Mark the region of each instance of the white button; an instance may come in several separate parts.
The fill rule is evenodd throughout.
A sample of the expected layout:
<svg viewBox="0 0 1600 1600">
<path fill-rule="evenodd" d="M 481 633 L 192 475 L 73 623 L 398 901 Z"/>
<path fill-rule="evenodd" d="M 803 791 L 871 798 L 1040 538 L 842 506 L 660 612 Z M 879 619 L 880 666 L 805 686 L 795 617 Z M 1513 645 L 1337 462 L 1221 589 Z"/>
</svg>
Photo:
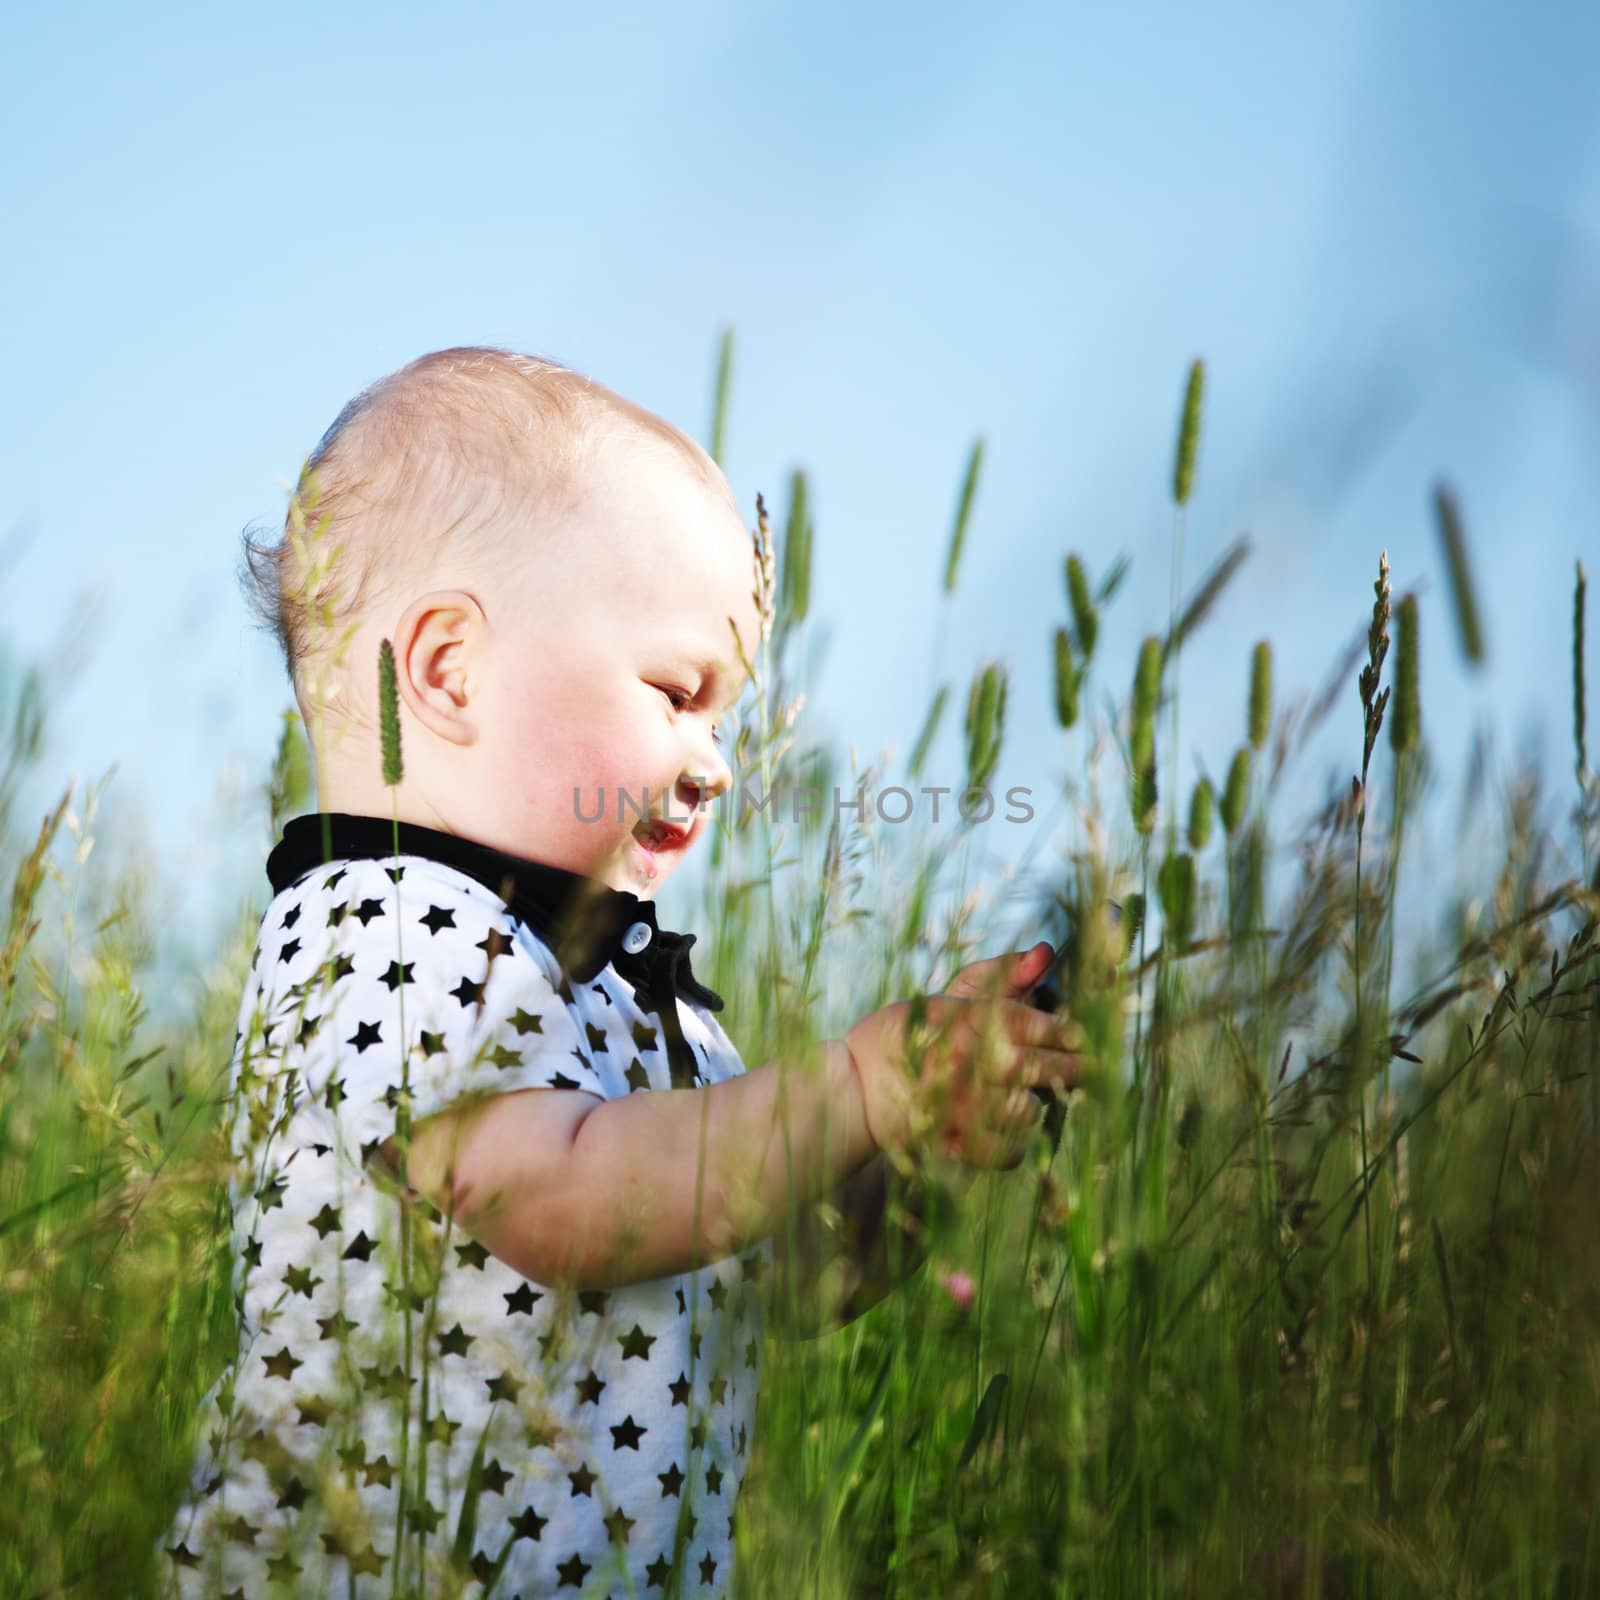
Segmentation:
<svg viewBox="0 0 1600 1600">
<path fill-rule="evenodd" d="M 626 930 L 622 941 L 624 949 L 631 954 L 637 954 L 649 944 L 652 938 L 652 930 L 648 923 L 641 921 L 633 924 Z"/>
</svg>

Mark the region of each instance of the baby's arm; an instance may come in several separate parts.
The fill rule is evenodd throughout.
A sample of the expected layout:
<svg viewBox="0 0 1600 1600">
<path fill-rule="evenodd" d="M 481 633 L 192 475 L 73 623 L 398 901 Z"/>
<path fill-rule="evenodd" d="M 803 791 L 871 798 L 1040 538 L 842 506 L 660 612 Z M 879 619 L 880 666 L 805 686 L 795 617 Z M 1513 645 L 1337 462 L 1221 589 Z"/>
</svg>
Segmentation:
<svg viewBox="0 0 1600 1600">
<path fill-rule="evenodd" d="M 851 1052 L 841 1040 L 822 1044 L 820 1071 L 787 1070 L 774 1062 L 705 1088 L 652 1091 L 604 1101 L 587 1092 L 544 1088 L 515 1091 L 434 1115 L 415 1128 L 406 1174 L 411 1185 L 516 1270 L 540 1283 L 604 1289 L 673 1275 L 725 1257 L 782 1230 L 793 1211 L 833 1192 L 876 1153 Z"/>
</svg>

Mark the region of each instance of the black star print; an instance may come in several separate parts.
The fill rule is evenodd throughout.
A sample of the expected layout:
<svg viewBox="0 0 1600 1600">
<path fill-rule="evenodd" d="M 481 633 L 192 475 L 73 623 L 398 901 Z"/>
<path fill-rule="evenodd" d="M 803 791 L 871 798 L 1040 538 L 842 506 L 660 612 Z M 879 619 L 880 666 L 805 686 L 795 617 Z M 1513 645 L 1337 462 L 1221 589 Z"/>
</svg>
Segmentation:
<svg viewBox="0 0 1600 1600">
<path fill-rule="evenodd" d="M 346 1317 L 341 1309 L 331 1317 L 317 1319 L 322 1339 L 342 1339 L 358 1325 Z"/>
<path fill-rule="evenodd" d="M 374 1546 L 369 1545 L 365 1551 L 352 1554 L 347 1558 L 351 1575 L 368 1574 L 379 1576 L 383 1573 L 385 1564 L 384 1558 L 377 1552 Z"/>
<path fill-rule="evenodd" d="M 538 1339 L 541 1357 L 546 1362 L 558 1359 L 563 1348 L 562 1330 L 559 1324 L 552 1327 Z"/>
<path fill-rule="evenodd" d="M 415 1505 L 408 1509 L 408 1520 L 413 1528 L 431 1537 L 444 1514 L 425 1498 L 420 1505 Z"/>
<path fill-rule="evenodd" d="M 620 1506 L 603 1520 L 609 1537 L 613 1542 L 626 1543 L 636 1519 L 627 1517 Z"/>
<path fill-rule="evenodd" d="M 521 1385 L 504 1372 L 495 1377 L 485 1380 L 489 1395 L 490 1401 L 506 1400 L 514 1403 L 520 1391 Z"/>
<path fill-rule="evenodd" d="M 297 1510 L 305 1505 L 307 1498 L 307 1490 L 298 1476 L 290 1476 L 276 1502 L 276 1507 Z"/>
<path fill-rule="evenodd" d="M 197 1553 L 190 1551 L 183 1541 L 177 1546 L 167 1551 L 175 1565 L 188 1568 L 197 1568 L 201 1561 Z"/>
<path fill-rule="evenodd" d="M 394 1468 L 385 1455 L 380 1455 L 376 1460 L 365 1465 L 363 1472 L 364 1481 L 367 1486 L 378 1485 L 389 1488 L 392 1484 Z"/>
<path fill-rule="evenodd" d="M 323 887 L 325 892 L 332 891 L 346 874 L 347 869 L 340 867 L 325 880 Z"/>
<path fill-rule="evenodd" d="M 301 913 L 301 907 L 297 902 L 285 915 L 281 925 L 283 929 L 287 930 L 292 928 L 298 920 Z"/>
<path fill-rule="evenodd" d="M 227 1527 L 227 1536 L 230 1542 L 241 1542 L 254 1546 L 257 1534 L 257 1530 L 241 1516 L 237 1516 Z"/>
<path fill-rule="evenodd" d="M 632 1035 L 635 1048 L 639 1050 L 653 1050 L 657 1049 L 658 1032 L 642 1022 L 635 1022 L 632 1028 Z"/>
<path fill-rule="evenodd" d="M 330 906 L 327 916 L 327 927 L 335 927 L 341 925 L 345 917 L 351 909 L 348 903 Z"/>
<path fill-rule="evenodd" d="M 324 1102 L 329 1110 L 336 1110 L 345 1097 L 344 1092 L 344 1083 L 342 1079 L 329 1079 L 324 1092 Z"/>
<path fill-rule="evenodd" d="M 290 1266 L 284 1273 L 283 1281 L 291 1293 L 298 1293 L 310 1299 L 315 1286 L 323 1280 L 318 1276 L 313 1276 L 311 1268 Z"/>
<path fill-rule="evenodd" d="M 538 1515 L 533 1506 L 528 1506 L 510 1521 L 513 1541 L 524 1538 L 535 1542 L 539 1542 L 543 1526 L 547 1524 L 550 1519 Z"/>
<path fill-rule="evenodd" d="M 714 1308 L 721 1311 L 725 1307 L 727 1296 L 727 1286 L 721 1279 L 713 1279 L 708 1291 L 708 1296 Z"/>
<path fill-rule="evenodd" d="M 362 922 L 364 929 L 373 918 L 382 916 L 384 911 L 382 902 L 375 898 L 368 898 L 363 901 L 353 914 Z"/>
<path fill-rule="evenodd" d="M 520 1051 L 503 1044 L 497 1044 L 487 1057 L 497 1069 L 504 1070 L 510 1067 L 522 1065 L 523 1057 Z"/>
<path fill-rule="evenodd" d="M 299 1402 L 297 1419 L 300 1425 L 324 1427 L 333 1411 L 332 1402 L 321 1397 L 311 1396 Z"/>
<path fill-rule="evenodd" d="M 587 1041 L 592 1051 L 609 1053 L 605 1030 L 591 1023 L 585 1022 Z"/>
<path fill-rule="evenodd" d="M 609 1296 L 609 1291 L 588 1290 L 579 1292 L 580 1314 L 591 1313 L 604 1316 Z"/>
<path fill-rule="evenodd" d="M 403 866 L 392 866 L 385 869 L 387 874 L 393 882 L 398 883 L 402 880 L 405 869 Z"/>
<path fill-rule="evenodd" d="M 297 1043 L 303 1046 L 314 1036 L 323 1018 L 308 1015 L 302 1023 L 296 1037 Z"/>
<path fill-rule="evenodd" d="M 343 1253 L 342 1259 L 362 1261 L 366 1261 L 370 1259 L 375 1244 L 362 1230 Z"/>
<path fill-rule="evenodd" d="M 443 928 L 456 928 L 452 909 L 430 905 L 428 912 L 418 920 L 429 929 L 431 935 L 435 936 Z"/>
<path fill-rule="evenodd" d="M 368 1046 L 381 1042 L 380 1024 L 361 1022 L 355 1035 L 346 1041 L 356 1047 L 358 1054 L 363 1053 Z"/>
<path fill-rule="evenodd" d="M 354 1473 L 364 1465 L 366 1457 L 366 1447 L 364 1439 L 358 1439 L 339 1449 L 337 1453 L 341 1463 L 347 1472 Z"/>
<path fill-rule="evenodd" d="M 516 1290 L 503 1295 L 507 1305 L 507 1316 L 519 1314 L 531 1315 L 535 1303 L 543 1297 L 541 1293 L 534 1291 L 526 1280 Z"/>
<path fill-rule="evenodd" d="M 509 936 L 498 929 L 492 928 L 474 947 L 484 952 L 490 964 L 509 949 Z"/>
<path fill-rule="evenodd" d="M 642 1359 L 649 1359 L 649 1345 L 656 1341 L 656 1336 L 645 1334 L 641 1326 L 636 1322 L 628 1334 L 617 1337 L 622 1349 L 622 1360 L 636 1356 Z"/>
<path fill-rule="evenodd" d="M 687 1307 L 683 1291 L 680 1287 L 675 1290 L 678 1306 L 678 1310 L 680 1314 L 687 1314 Z"/>
<path fill-rule="evenodd" d="M 676 1463 L 673 1463 L 668 1472 L 657 1474 L 659 1480 L 662 1484 L 662 1499 L 671 1496 L 680 1497 L 680 1490 L 685 1480 L 684 1475 Z"/>
<path fill-rule="evenodd" d="M 336 1231 L 341 1227 L 341 1219 L 340 1210 L 335 1208 L 329 1203 L 325 1203 L 317 1215 L 311 1221 L 310 1225 L 318 1234 L 319 1238 L 325 1238 L 328 1233 Z"/>
<path fill-rule="evenodd" d="M 300 942 L 297 938 L 290 940 L 281 947 L 279 954 L 279 962 L 285 964 L 291 961 L 300 949 Z"/>
<path fill-rule="evenodd" d="M 699 1565 L 700 1574 L 702 1582 L 708 1585 L 712 1582 L 716 1566 L 716 1562 L 707 1551 Z"/>
<path fill-rule="evenodd" d="M 706 1484 L 708 1492 L 712 1494 L 719 1494 L 723 1475 L 721 1469 L 713 1463 L 706 1470 Z"/>
<path fill-rule="evenodd" d="M 664 1589 L 670 1572 L 670 1565 L 665 1555 L 661 1553 L 646 1569 L 647 1587 L 660 1587 Z"/>
<path fill-rule="evenodd" d="M 494 1457 L 484 1464 L 480 1476 L 480 1482 L 484 1492 L 503 1495 L 506 1486 L 511 1480 L 513 1475 Z"/>
<path fill-rule="evenodd" d="M 291 1553 L 286 1551 L 268 1560 L 267 1569 L 269 1576 L 275 1580 L 281 1579 L 285 1580 L 292 1579 L 302 1570 L 295 1561 Z"/>
<path fill-rule="evenodd" d="M 463 1008 L 474 1005 L 482 996 L 485 985 L 483 982 L 473 982 L 463 975 L 456 987 L 448 992 L 459 1001 Z"/>
<path fill-rule="evenodd" d="M 649 1089 L 649 1079 L 647 1071 L 641 1061 L 636 1057 L 627 1069 L 626 1076 L 630 1091 Z"/>
<path fill-rule="evenodd" d="M 700 1419 L 692 1423 L 690 1431 L 691 1446 L 697 1451 L 704 1448 L 706 1439 L 706 1425 L 704 1420 Z"/>
<path fill-rule="evenodd" d="M 462 1426 L 461 1422 L 450 1419 L 445 1413 L 441 1412 L 428 1419 L 425 1434 L 426 1441 L 449 1447 L 454 1435 Z"/>
<path fill-rule="evenodd" d="M 558 1072 L 549 1079 L 549 1086 L 564 1089 L 576 1089 L 580 1087 L 579 1083 L 575 1080 L 562 1073 Z"/>
<path fill-rule="evenodd" d="M 710 1382 L 710 1391 L 713 1404 L 719 1404 L 724 1402 L 727 1385 L 727 1379 L 718 1377 Z"/>
<path fill-rule="evenodd" d="M 475 1337 L 466 1333 L 458 1321 L 450 1330 L 439 1335 L 440 1354 L 466 1356 L 470 1345 L 475 1341 Z"/>
<path fill-rule="evenodd" d="M 519 1006 L 509 1019 L 519 1035 L 530 1033 L 542 1033 L 542 1016 L 531 1014 Z"/>
<path fill-rule="evenodd" d="M 581 1589 L 583 1585 L 583 1578 L 591 1568 L 590 1564 L 583 1561 L 581 1555 L 574 1553 L 566 1562 L 558 1563 L 556 1569 L 559 1576 L 558 1587 L 571 1587 Z"/>
<path fill-rule="evenodd" d="M 380 980 L 393 992 L 402 984 L 414 982 L 412 975 L 415 962 L 407 963 L 403 966 L 397 961 L 392 961 Z"/>
<path fill-rule="evenodd" d="M 446 1048 L 443 1033 L 432 1033 L 422 1029 L 420 1037 L 421 1047 L 425 1057 L 430 1057 L 435 1054 L 441 1052 Z"/>
<path fill-rule="evenodd" d="M 576 1387 L 580 1396 L 579 1405 L 588 1402 L 598 1404 L 601 1392 L 607 1385 L 604 1380 L 600 1380 L 591 1368 L 586 1378 L 578 1380 Z"/>
<path fill-rule="evenodd" d="M 484 1269 L 489 1258 L 489 1251 L 477 1240 L 467 1240 L 455 1247 L 458 1261 L 463 1268 L 469 1267 L 480 1271 Z"/>
<path fill-rule="evenodd" d="M 687 1405 L 687 1400 L 691 1391 L 691 1385 L 686 1375 L 681 1370 L 678 1379 L 669 1385 L 673 1406 Z"/>
<path fill-rule="evenodd" d="M 262 1256 L 262 1245 L 259 1239 L 252 1237 L 247 1241 L 242 1254 L 244 1263 L 248 1267 L 256 1267 L 260 1265 Z"/>
<path fill-rule="evenodd" d="M 630 1413 L 621 1424 L 610 1426 L 613 1437 L 613 1449 L 630 1448 L 637 1452 L 639 1448 L 638 1441 L 649 1430 L 636 1424 Z"/>
<path fill-rule="evenodd" d="M 590 1470 L 585 1462 L 577 1470 L 568 1474 L 571 1485 L 571 1497 L 585 1496 L 590 1498 L 593 1484 L 597 1481 L 597 1475 Z"/>
<path fill-rule="evenodd" d="M 691 1356 L 697 1361 L 700 1357 L 702 1330 L 693 1326 L 690 1337 L 690 1344 Z"/>
<path fill-rule="evenodd" d="M 289 1381 L 295 1369 L 304 1363 L 293 1356 L 286 1345 L 276 1355 L 264 1358 L 264 1365 L 268 1376 Z"/>
<path fill-rule="evenodd" d="M 330 985 L 353 973 L 355 965 L 353 957 L 348 954 L 338 953 L 330 965 Z"/>
</svg>

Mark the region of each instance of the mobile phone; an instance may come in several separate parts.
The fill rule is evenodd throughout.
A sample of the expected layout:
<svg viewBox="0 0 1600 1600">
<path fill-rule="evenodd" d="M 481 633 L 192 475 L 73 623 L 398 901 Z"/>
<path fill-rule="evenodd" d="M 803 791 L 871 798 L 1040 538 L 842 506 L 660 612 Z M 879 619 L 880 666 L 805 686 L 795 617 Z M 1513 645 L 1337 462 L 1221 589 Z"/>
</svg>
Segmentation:
<svg viewBox="0 0 1600 1600">
<path fill-rule="evenodd" d="M 1066 981 L 1074 959 L 1077 929 L 1073 920 L 1058 941 L 1052 941 L 1056 956 L 1045 974 L 1026 995 L 1029 1003 L 1044 1011 L 1055 1013 L 1061 1005 Z M 1030 1085 L 1031 1093 L 1046 1108 L 1045 1127 L 1051 1138 L 1052 1148 L 1058 1143 L 1061 1123 L 1065 1109 L 1053 1089 L 1040 1085 Z M 1108 901 L 1107 905 L 1112 921 L 1121 924 L 1122 909 L 1119 903 Z"/>
</svg>

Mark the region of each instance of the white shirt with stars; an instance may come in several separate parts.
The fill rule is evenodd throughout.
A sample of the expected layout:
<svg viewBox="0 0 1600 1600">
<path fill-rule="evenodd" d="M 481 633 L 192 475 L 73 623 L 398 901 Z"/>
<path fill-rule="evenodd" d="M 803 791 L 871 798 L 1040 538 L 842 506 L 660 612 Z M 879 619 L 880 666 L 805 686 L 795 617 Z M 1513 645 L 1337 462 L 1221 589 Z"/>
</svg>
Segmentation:
<svg viewBox="0 0 1600 1600">
<path fill-rule="evenodd" d="M 408 1088 L 413 1122 L 468 1098 L 536 1087 L 579 1088 L 605 1100 L 667 1087 L 694 1067 L 693 1085 L 722 1082 L 745 1067 L 706 1004 L 670 987 L 676 1030 L 618 968 L 654 940 L 693 942 L 657 929 L 650 904 L 604 889 L 614 957 L 577 982 L 554 953 L 569 947 L 525 921 L 529 873 L 544 887 L 591 882 L 405 824 L 400 855 L 360 854 L 390 822 L 334 814 L 330 856 L 315 817 L 293 819 L 275 856 L 276 882 L 310 860 L 268 905 L 241 1004 L 230 1078 L 234 1276 L 239 1352 L 203 1403 L 191 1489 L 160 1545 L 171 1594 L 183 1596 L 392 1595 L 396 1547 L 404 1545 L 402 1593 L 472 1597 L 723 1595 L 731 1591 L 734 1512 L 753 1427 L 762 1356 L 761 1284 L 772 1241 L 688 1273 L 605 1290 L 559 1291 L 525 1278 L 399 1183 L 380 1155 Z M 517 894 L 502 898 L 489 867 L 523 873 Z M 722 1002 L 689 978 L 679 986 Z"/>
</svg>

